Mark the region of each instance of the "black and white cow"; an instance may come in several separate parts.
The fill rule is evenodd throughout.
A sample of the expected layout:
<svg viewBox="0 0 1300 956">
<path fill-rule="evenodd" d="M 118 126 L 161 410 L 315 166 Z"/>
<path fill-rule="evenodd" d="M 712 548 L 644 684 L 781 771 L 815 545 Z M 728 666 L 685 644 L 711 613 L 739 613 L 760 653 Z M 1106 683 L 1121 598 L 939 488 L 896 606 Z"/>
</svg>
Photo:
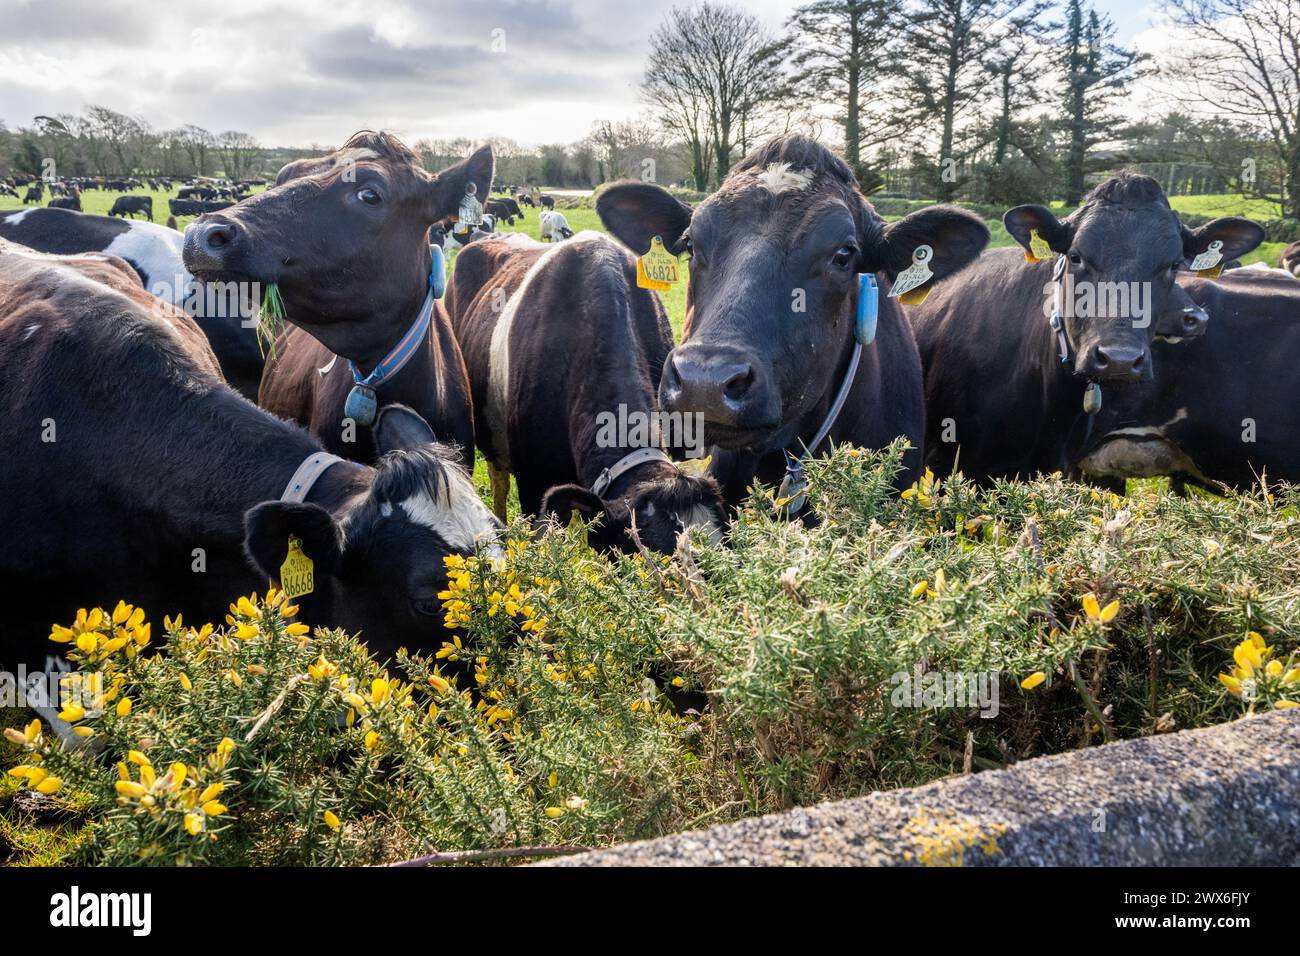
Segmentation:
<svg viewBox="0 0 1300 956">
<path fill-rule="evenodd" d="M 184 237 L 175 230 L 149 223 L 84 214 L 47 207 L 0 213 L 0 237 L 45 253 L 70 254 L 100 252 L 126 260 L 139 274 L 146 290 L 192 314 L 207 336 L 228 382 L 246 396 L 255 399 L 262 372 L 263 357 L 246 314 L 248 306 L 226 294 L 238 290 L 204 289 L 185 268 L 182 259 Z"/>
<path fill-rule="evenodd" d="M 974 214 L 950 207 L 931 207 L 886 225 L 862 195 L 848 166 L 823 146 L 800 135 L 771 140 L 736 165 L 720 189 L 693 210 L 656 185 L 632 182 L 615 184 L 601 193 L 596 210 L 609 229 L 636 254 L 644 254 L 658 236 L 669 253 L 691 255 L 684 340 L 667 359 L 659 388 L 660 406 L 667 411 L 703 414 L 708 444 L 718 447 L 712 464 L 730 504 L 742 499 L 755 478 L 776 484 L 786 471 L 788 455 L 798 455 L 812 441 L 847 381 L 847 399 L 828 433 L 829 441 L 879 449 L 902 435 L 913 444 L 898 482 L 911 483 L 919 467 L 924 425 L 921 366 L 909 325 L 888 292 L 896 276 L 911 264 L 917 248 L 930 245 L 932 281 L 940 281 L 970 263 L 988 241 L 988 230 Z M 859 291 L 872 276 L 880 284 L 875 339 L 860 350 L 860 363 L 850 379 Z M 828 448 L 824 442 L 811 450 L 820 454 Z"/>
<path fill-rule="evenodd" d="M 717 484 L 710 478 L 682 473 L 660 446 L 684 439 L 660 427 L 655 389 L 673 340 L 666 313 L 657 295 L 636 285 L 636 260 L 618 243 L 598 232 L 584 232 L 553 249 L 522 236 L 495 237 L 469 245 L 459 255 L 446 303 L 469 372 L 473 396 L 476 441 L 490 467 L 497 514 L 504 516 L 509 473 L 516 477 L 521 509 L 527 514 L 554 513 L 565 519 L 576 510 L 587 520 L 600 519 L 593 544 L 633 552 L 632 524 L 645 547 L 671 554 L 683 529 L 702 526 L 713 540 L 719 537 L 725 518 Z M 632 430 L 620 437 L 614 420 L 629 423 Z"/>
<path fill-rule="evenodd" d="M 309 433 L 254 406 L 223 384 L 197 331 L 188 339 L 159 315 L 142 288 L 111 287 L 71 263 L 0 244 L 0 485 L 0 522 L 8 538 L 0 554 L 0 583 L 6 594 L 23 596 L 7 611 L 0 633 L 0 667 L 43 662 L 51 623 L 72 620 L 78 607 L 114 605 L 120 598 L 144 608 L 152 621 L 180 611 L 191 621 L 220 621 L 233 597 L 263 590 L 285 561 L 290 534 L 315 565 L 315 589 L 298 601 L 305 622 L 357 631 L 375 653 L 386 658 L 401 646 L 429 651 L 445 638 L 439 593 L 447 585 L 443 557 L 494 546 L 499 526 L 480 500 L 467 473 L 417 415 L 396 405 L 384 408 L 374 429 L 381 455 L 374 468 L 331 459 Z M 54 423 L 58 440 L 40 440 Z"/>
</svg>

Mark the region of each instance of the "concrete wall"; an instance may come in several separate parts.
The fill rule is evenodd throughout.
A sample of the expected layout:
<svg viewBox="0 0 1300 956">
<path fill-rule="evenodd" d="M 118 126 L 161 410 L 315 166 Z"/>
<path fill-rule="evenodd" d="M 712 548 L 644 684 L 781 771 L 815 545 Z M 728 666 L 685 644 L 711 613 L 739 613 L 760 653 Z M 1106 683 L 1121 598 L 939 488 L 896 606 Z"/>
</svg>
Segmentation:
<svg viewBox="0 0 1300 956">
<path fill-rule="evenodd" d="M 556 860 L 541 865 L 564 866 L 658 865 L 1105 865 L 1300 865 L 1300 710 L 1257 715 L 1220 726 L 1123 742 L 1022 762 L 1009 769 L 956 777 L 921 787 L 874 794 Z"/>
</svg>

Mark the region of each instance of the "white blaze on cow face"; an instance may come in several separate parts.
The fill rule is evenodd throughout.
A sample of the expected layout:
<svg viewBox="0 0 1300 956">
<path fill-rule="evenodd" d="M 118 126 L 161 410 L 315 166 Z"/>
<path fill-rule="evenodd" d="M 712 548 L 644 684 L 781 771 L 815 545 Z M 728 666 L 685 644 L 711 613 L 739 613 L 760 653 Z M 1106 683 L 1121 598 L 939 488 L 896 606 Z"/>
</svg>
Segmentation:
<svg viewBox="0 0 1300 956">
<path fill-rule="evenodd" d="M 755 177 L 759 186 L 773 195 L 780 195 L 786 192 L 801 191 L 807 188 L 814 178 L 813 170 L 792 170 L 790 162 L 771 163 Z"/>
<path fill-rule="evenodd" d="M 501 526 L 482 501 L 468 476 L 458 468 L 448 467 L 445 471 L 447 479 L 447 500 L 436 500 L 428 493 L 420 492 L 398 503 L 409 520 L 434 532 L 453 550 L 472 553 L 479 544 L 487 545 L 494 555 L 499 551 L 496 541 Z"/>
<path fill-rule="evenodd" d="M 507 412 L 509 405 L 510 373 L 509 341 L 513 324 L 521 305 L 529 297 L 531 284 L 553 258 L 574 245 L 595 241 L 614 242 L 602 234 L 592 231 L 585 231 L 576 235 L 568 242 L 550 249 L 540 256 L 529 269 L 520 285 L 507 301 L 501 316 L 493 329 L 490 347 L 490 364 L 487 403 L 485 414 L 492 437 L 493 450 L 498 457 L 492 464 L 503 470 L 510 470 Z"/>
<path fill-rule="evenodd" d="M 717 546 L 723 541 L 723 530 L 713 510 L 702 504 L 696 504 L 688 514 L 679 516 L 683 524 L 688 531 L 697 528 L 702 530 L 706 533 L 710 545 Z"/>
</svg>

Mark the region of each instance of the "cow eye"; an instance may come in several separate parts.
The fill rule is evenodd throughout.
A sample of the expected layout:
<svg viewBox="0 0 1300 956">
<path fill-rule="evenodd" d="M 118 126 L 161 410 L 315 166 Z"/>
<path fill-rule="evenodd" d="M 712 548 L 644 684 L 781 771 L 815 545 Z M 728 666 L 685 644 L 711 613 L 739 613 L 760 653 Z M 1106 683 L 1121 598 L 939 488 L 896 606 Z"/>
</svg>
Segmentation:
<svg viewBox="0 0 1300 956">
<path fill-rule="evenodd" d="M 439 616 L 442 612 L 442 603 L 435 598 L 428 598 L 426 599 L 416 599 L 412 601 L 412 605 L 417 614 L 422 616 L 435 617 Z"/>
<path fill-rule="evenodd" d="M 1068 260 L 1073 265 L 1079 265 L 1083 262 L 1081 255 L 1076 252 L 1072 251 L 1068 253 Z"/>
<path fill-rule="evenodd" d="M 358 199 L 368 205 L 374 206 L 380 204 L 382 198 L 378 192 L 372 188 L 368 187 L 363 187 L 357 191 L 356 195 Z"/>
<path fill-rule="evenodd" d="M 831 261 L 836 267 L 843 268 L 847 268 L 852 265 L 856 258 L 858 251 L 856 247 L 852 245 L 847 244 L 838 248 L 833 255 Z"/>
</svg>

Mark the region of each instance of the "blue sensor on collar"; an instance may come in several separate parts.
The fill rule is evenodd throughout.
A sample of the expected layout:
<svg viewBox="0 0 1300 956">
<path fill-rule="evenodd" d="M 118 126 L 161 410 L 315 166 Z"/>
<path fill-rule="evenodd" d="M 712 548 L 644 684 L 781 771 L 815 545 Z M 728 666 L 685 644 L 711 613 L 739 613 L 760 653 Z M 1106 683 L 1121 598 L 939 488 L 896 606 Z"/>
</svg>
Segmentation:
<svg viewBox="0 0 1300 956">
<path fill-rule="evenodd" d="M 863 346 L 870 345 L 876 336 L 879 305 L 879 288 L 874 273 L 861 273 L 858 278 L 858 291 L 855 328 L 855 338 Z"/>
<path fill-rule="evenodd" d="M 443 249 L 436 245 L 431 245 L 432 262 L 429 278 L 429 285 L 432 290 L 435 299 L 442 299 L 446 286 L 446 261 Z"/>
</svg>

